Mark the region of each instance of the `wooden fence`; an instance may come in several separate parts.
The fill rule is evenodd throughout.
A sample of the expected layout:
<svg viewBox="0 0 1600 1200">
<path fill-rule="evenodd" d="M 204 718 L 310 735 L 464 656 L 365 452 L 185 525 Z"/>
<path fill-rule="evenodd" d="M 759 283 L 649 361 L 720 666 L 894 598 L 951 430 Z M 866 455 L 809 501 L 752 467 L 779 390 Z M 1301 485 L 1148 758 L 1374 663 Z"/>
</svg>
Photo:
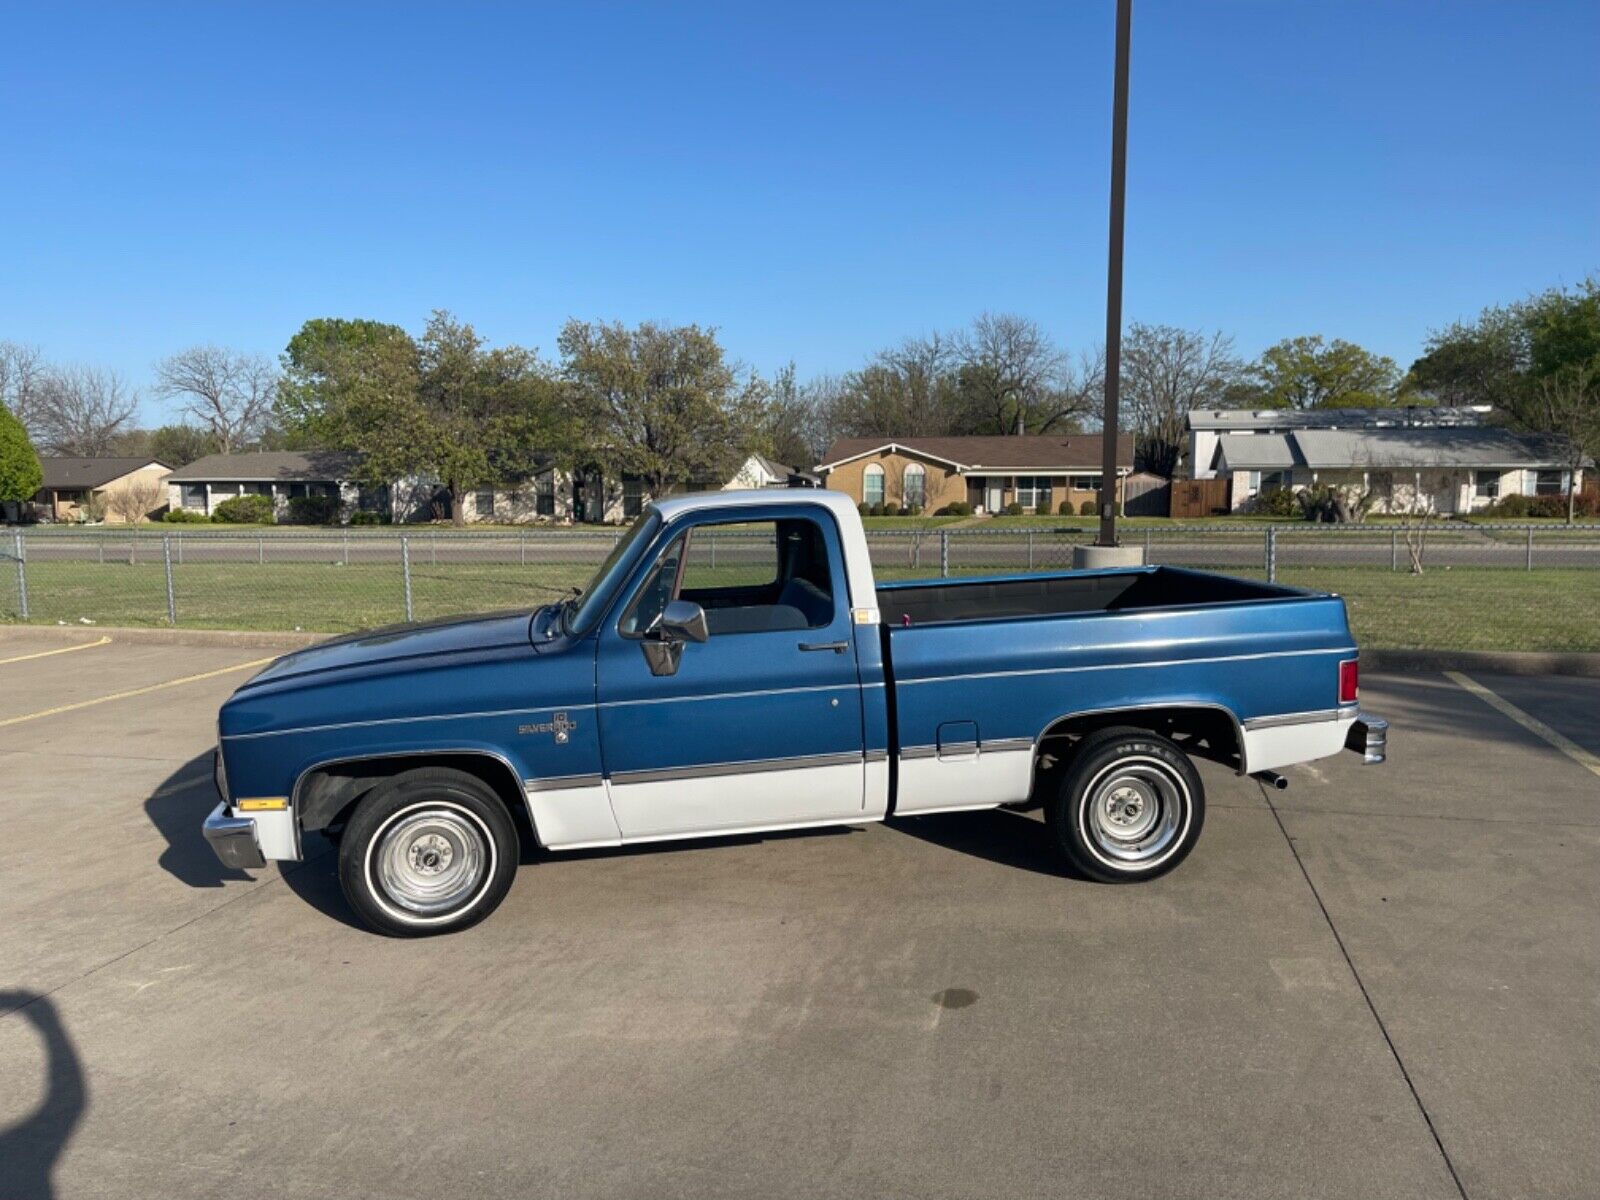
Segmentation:
<svg viewBox="0 0 1600 1200">
<path fill-rule="evenodd" d="M 1171 495 L 1169 515 L 1174 518 L 1204 518 L 1225 514 L 1230 511 L 1231 480 L 1225 478 L 1202 480 L 1174 480 L 1171 485 Z"/>
</svg>

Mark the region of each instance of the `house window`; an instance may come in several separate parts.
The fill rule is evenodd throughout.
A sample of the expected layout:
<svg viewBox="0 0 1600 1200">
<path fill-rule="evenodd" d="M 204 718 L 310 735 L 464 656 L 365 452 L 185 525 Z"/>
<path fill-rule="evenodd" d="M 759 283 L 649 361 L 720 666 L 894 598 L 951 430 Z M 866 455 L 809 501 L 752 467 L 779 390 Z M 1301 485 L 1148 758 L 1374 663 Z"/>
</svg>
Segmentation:
<svg viewBox="0 0 1600 1200">
<path fill-rule="evenodd" d="M 1051 494 L 1050 481 L 1049 477 L 1018 477 L 1017 482 L 1015 500 L 1025 508 L 1048 508 Z"/>
<path fill-rule="evenodd" d="M 1500 492 L 1500 473 L 1496 471 L 1489 471 L 1479 470 L 1474 473 L 1474 488 L 1476 497 L 1492 501 L 1498 499 Z"/>
<path fill-rule="evenodd" d="M 477 488 L 474 498 L 474 506 L 476 514 L 480 519 L 494 516 L 495 495 L 494 488 Z"/>
<path fill-rule="evenodd" d="M 192 509 L 204 512 L 206 508 L 206 488 L 204 484 L 186 484 L 182 484 L 182 507 L 186 509 Z"/>
<path fill-rule="evenodd" d="M 1260 490 L 1264 492 L 1278 489 L 1289 488 L 1291 480 L 1290 472 L 1275 470 L 1260 473 Z"/>
<path fill-rule="evenodd" d="M 903 480 L 903 502 L 908 507 L 922 508 L 925 504 L 925 468 L 919 464 L 910 464 L 905 468 Z"/>
<path fill-rule="evenodd" d="M 1101 485 L 1101 475 L 1074 475 L 1069 478 L 1069 485 L 1072 490 L 1098 492 Z"/>
<path fill-rule="evenodd" d="M 870 506 L 878 506 L 884 503 L 885 472 L 881 465 L 873 463 L 866 466 L 863 476 L 863 502 Z"/>
<path fill-rule="evenodd" d="M 538 476 L 535 481 L 535 515 L 540 516 L 555 516 L 555 473 L 551 471 Z"/>
<path fill-rule="evenodd" d="M 1560 495 L 1564 493 L 1564 472 L 1558 469 L 1554 470 L 1546 470 L 1542 469 L 1535 472 L 1534 495 Z"/>
<path fill-rule="evenodd" d="M 644 481 L 637 477 L 628 477 L 624 476 L 622 487 L 623 517 L 628 518 L 634 518 L 641 514 L 645 497 Z"/>
</svg>

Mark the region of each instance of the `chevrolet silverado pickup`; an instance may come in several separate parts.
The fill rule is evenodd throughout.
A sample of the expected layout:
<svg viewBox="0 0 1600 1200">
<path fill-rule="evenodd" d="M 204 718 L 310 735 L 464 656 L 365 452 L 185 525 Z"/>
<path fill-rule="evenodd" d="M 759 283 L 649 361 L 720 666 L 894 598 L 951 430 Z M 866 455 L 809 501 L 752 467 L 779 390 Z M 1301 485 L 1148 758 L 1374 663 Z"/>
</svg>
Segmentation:
<svg viewBox="0 0 1600 1200">
<path fill-rule="evenodd" d="M 1386 724 L 1357 710 L 1357 654 L 1340 597 L 1164 566 L 876 583 L 860 516 L 844 494 L 799 489 L 681 496 L 648 506 L 585 585 L 563 601 L 519 612 L 412 624 L 328 641 L 278 659 L 238 689 L 221 709 L 215 775 L 221 799 L 203 829 L 223 864 L 244 869 L 301 857 L 307 836 L 321 832 L 337 844 L 340 882 L 356 914 L 382 933 L 411 936 L 459 929 L 485 918 L 505 897 L 524 850 L 536 845 L 550 851 L 876 821 L 961 810 L 1043 806 L 1050 842 L 1081 876 L 1108 883 L 1150 879 L 1180 864 L 1200 838 L 1206 804 L 1196 756 L 1281 784 L 1275 769 L 1353 749 L 1371 763 L 1384 760 Z"/>
</svg>

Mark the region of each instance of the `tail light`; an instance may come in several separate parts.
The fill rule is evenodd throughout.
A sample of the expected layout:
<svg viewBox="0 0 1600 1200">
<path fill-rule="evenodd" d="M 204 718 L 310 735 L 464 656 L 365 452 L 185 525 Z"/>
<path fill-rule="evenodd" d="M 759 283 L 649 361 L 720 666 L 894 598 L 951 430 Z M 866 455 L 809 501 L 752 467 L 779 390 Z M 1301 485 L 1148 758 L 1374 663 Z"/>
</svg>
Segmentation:
<svg viewBox="0 0 1600 1200">
<path fill-rule="evenodd" d="M 1343 705 L 1356 703 L 1358 698 L 1358 660 L 1352 659 L 1339 662 L 1339 703 Z"/>
</svg>

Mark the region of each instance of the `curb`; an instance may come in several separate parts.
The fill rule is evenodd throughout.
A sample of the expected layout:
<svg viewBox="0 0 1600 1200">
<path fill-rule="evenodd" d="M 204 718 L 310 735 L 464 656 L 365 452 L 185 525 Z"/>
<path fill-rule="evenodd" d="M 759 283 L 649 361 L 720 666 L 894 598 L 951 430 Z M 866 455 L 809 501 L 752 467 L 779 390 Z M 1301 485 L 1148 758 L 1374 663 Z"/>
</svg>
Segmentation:
<svg viewBox="0 0 1600 1200">
<path fill-rule="evenodd" d="M 1378 673 L 1463 671 L 1525 676 L 1574 676 L 1600 678 L 1600 652 L 1539 652 L 1445 651 L 1406 649 L 1361 649 L 1360 655 L 1363 669 Z"/>
<path fill-rule="evenodd" d="M 292 650 L 299 649 L 338 635 L 330 633 L 141 628 L 137 627 L 89 626 L 11 625 L 0 624 L 0 644 L 29 641 L 63 644 L 94 642 L 109 636 L 115 643 L 190 646 L 256 648 Z"/>
</svg>

